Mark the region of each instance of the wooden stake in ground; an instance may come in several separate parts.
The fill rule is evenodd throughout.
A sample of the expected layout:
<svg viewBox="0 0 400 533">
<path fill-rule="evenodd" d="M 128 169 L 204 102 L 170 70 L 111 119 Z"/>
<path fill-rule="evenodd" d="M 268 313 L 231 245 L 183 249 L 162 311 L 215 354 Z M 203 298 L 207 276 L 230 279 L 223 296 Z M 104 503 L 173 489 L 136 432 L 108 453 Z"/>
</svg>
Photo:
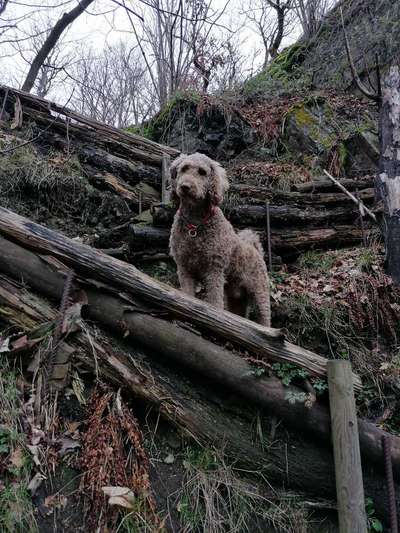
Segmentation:
<svg viewBox="0 0 400 533">
<path fill-rule="evenodd" d="M 327 363 L 333 446 L 334 452 L 338 512 L 340 533 L 367 533 L 367 522 L 365 510 L 364 494 L 357 420 L 355 402 L 353 391 L 351 364 L 347 361 L 335 360 Z"/>
<path fill-rule="evenodd" d="M 171 158 L 167 153 L 162 156 L 162 172 L 161 174 L 162 180 L 161 203 L 169 203 L 169 191 L 167 186 L 170 179 L 170 166 Z"/>
</svg>

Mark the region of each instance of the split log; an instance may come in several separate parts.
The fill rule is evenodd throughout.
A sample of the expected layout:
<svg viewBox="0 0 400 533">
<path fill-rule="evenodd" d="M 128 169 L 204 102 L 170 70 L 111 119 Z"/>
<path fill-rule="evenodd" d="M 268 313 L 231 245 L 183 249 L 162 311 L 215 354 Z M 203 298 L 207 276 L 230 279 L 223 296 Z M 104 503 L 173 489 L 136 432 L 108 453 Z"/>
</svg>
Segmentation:
<svg viewBox="0 0 400 533">
<path fill-rule="evenodd" d="M 340 221 L 341 223 L 354 221 L 359 215 L 359 211 L 352 203 L 347 206 L 343 206 L 326 209 L 316 209 L 312 207 L 307 207 L 301 208 L 285 205 L 269 205 L 271 225 L 272 229 L 291 226 L 304 226 L 313 227 L 334 224 Z M 266 223 L 266 205 L 239 205 L 235 207 L 226 206 L 223 210 L 226 217 L 232 224 L 241 227 L 264 227 Z M 174 217 L 175 211 L 172 207 L 161 204 L 152 206 L 153 224 L 157 227 L 171 226 Z"/>
<path fill-rule="evenodd" d="M 362 242 L 362 230 L 354 226 L 344 225 L 335 225 L 329 228 L 304 229 L 300 231 L 285 229 L 273 229 L 271 237 L 273 251 L 286 259 L 294 258 L 301 253 L 307 250 L 314 249 L 323 249 L 334 246 L 336 248 L 348 246 Z M 130 247 L 133 252 L 137 252 L 150 249 L 156 250 L 161 253 L 167 251 L 168 247 L 170 232 L 169 228 L 157 228 L 152 226 L 130 225 L 129 228 L 128 240 Z M 366 237 L 372 236 L 375 232 L 367 227 L 365 231 Z M 265 239 L 265 232 L 261 230 L 260 235 L 263 242 Z"/>
<path fill-rule="evenodd" d="M 162 312 L 166 312 L 182 320 L 188 321 L 202 330 L 230 341 L 240 347 L 273 361 L 286 361 L 306 369 L 312 376 L 326 376 L 326 359 L 310 351 L 290 343 L 284 339 L 280 330 L 265 327 L 231 313 L 217 309 L 197 299 L 189 297 L 180 291 L 158 282 L 139 271 L 133 266 L 103 254 L 89 247 L 74 241 L 56 232 L 32 222 L 4 208 L 0 208 L 0 233 L 12 240 L 37 252 L 51 255 L 61 260 L 78 271 L 105 282 L 122 289 L 153 306 Z M 354 383 L 360 388 L 360 379 L 354 375 Z"/>
<path fill-rule="evenodd" d="M 262 414 L 254 412 L 249 405 L 243 406 L 243 402 L 230 395 L 224 388 L 210 390 L 193 377 L 189 379 L 170 371 L 147 355 L 143 350 L 122 345 L 116 349 L 116 342 L 102 335 L 101 340 L 96 340 L 96 336 L 92 334 L 90 326 L 86 324 L 88 334 L 76 333 L 67 340 L 75 346 L 75 362 L 97 373 L 103 378 L 151 405 L 167 420 L 186 436 L 204 445 L 211 445 L 222 450 L 227 457 L 235 461 L 236 466 L 260 472 L 270 483 L 316 497 L 335 498 L 335 484 L 332 453 L 328 449 L 317 446 L 314 441 L 305 441 L 290 434 L 286 442 L 287 431 L 283 431 L 266 452 L 253 437 L 252 424 L 255 416 L 259 417 L 261 426 L 265 426 L 267 419 Z M 0 309 L 7 307 L 6 320 L 11 324 L 16 316 L 20 324 L 28 314 L 27 324 L 31 324 L 31 316 L 35 316 L 36 321 L 32 326 L 39 325 L 41 318 L 45 320 L 56 316 L 56 311 L 39 298 L 20 287 L 14 286 L 11 291 L 0 279 L 0 287 L 7 289 L 0 292 Z M 384 479 L 381 472 L 369 466 L 364 466 L 364 478 L 367 495 L 373 498 L 375 507 L 380 516 L 385 517 Z M 397 483 L 395 489 L 399 491 Z"/>
<path fill-rule="evenodd" d="M 154 310 L 146 308 L 143 304 L 130 296 L 109 294 L 103 289 L 95 289 L 83 281 L 88 303 L 87 312 L 88 317 L 118 332 L 121 337 L 129 336 L 134 342 L 138 342 L 151 353 L 158 353 L 170 360 L 195 372 L 242 396 L 253 404 L 257 404 L 286 422 L 289 427 L 293 427 L 309 435 L 314 435 L 328 442 L 330 433 L 329 413 L 326 406 L 318 403 L 309 409 L 299 402 L 292 405 L 287 400 L 288 393 L 298 394 L 302 391 L 295 387 L 284 387 L 280 381 L 275 378 L 255 377 L 249 364 L 240 356 L 213 343 L 183 326 L 154 316 Z M 54 266 L 33 253 L 9 241 L 0 238 L 0 244 L 5 251 L 0 260 L 0 271 L 16 278 L 22 279 L 40 293 L 53 298 L 58 298 L 62 292 L 65 277 Z M 370 423 L 360 420 L 359 425 L 361 447 L 364 456 L 377 463 L 382 463 L 382 437 L 385 433 Z M 400 475 L 400 438 L 392 437 L 392 456 L 397 474 Z"/>
</svg>

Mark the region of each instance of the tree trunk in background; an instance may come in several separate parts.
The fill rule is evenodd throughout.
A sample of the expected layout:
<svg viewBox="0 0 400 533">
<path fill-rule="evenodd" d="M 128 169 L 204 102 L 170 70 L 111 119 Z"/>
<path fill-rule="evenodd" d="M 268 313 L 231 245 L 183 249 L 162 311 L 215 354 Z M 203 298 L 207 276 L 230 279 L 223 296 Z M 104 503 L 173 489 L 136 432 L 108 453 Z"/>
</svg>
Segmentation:
<svg viewBox="0 0 400 533">
<path fill-rule="evenodd" d="M 400 284 L 400 73 L 399 66 L 392 65 L 384 80 L 380 116 L 380 137 L 381 147 L 380 174 L 377 180 L 377 191 L 384 204 L 384 229 L 386 244 L 387 268 L 388 273 L 396 284 Z"/>
<path fill-rule="evenodd" d="M 33 60 L 25 80 L 21 89 L 26 92 L 30 92 L 33 87 L 39 72 L 39 71 L 51 50 L 54 48 L 65 29 L 81 15 L 90 4 L 94 2 L 94 0 L 80 0 L 75 8 L 68 12 L 63 14 L 61 18 L 57 22 L 50 32 L 47 38 Z"/>
</svg>

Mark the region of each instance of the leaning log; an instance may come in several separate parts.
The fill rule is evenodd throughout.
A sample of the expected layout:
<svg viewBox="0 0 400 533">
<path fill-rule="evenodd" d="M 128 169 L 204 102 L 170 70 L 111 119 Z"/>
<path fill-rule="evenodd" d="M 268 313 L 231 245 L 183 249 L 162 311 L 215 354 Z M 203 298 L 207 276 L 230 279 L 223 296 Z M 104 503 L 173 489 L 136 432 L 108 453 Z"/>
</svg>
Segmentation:
<svg viewBox="0 0 400 533">
<path fill-rule="evenodd" d="M 116 348 L 116 342 L 102 334 L 101 341 L 96 340 L 97 335 L 91 334 L 91 325 L 85 324 L 87 334 L 75 333 L 66 339 L 75 347 L 75 364 L 89 369 L 104 379 L 152 406 L 184 435 L 204 445 L 211 445 L 221 450 L 240 467 L 260 472 L 269 483 L 312 496 L 334 499 L 335 485 L 332 454 L 329 449 L 319 446 L 313 441 L 305 441 L 291 434 L 288 438 L 286 430 L 281 432 L 267 451 L 253 438 L 252 422 L 257 415 L 261 425 L 265 426 L 268 421 L 262 414 L 254 412 L 251 407 L 228 393 L 224 388 L 210 389 L 193 377 L 187 378 L 170 371 L 154 359 L 154 350 L 151 350 L 152 359 L 142 349 L 121 344 Z M 5 318 L 9 325 L 15 325 L 14 319 L 18 321 L 18 326 L 26 330 L 56 317 L 56 311 L 42 300 L 22 287 L 12 286 L 0 280 L 0 312 L 5 309 Z M 385 517 L 384 478 L 379 470 L 364 465 L 364 478 L 367 495 L 373 498 L 376 510 L 381 516 Z M 396 483 L 396 491 L 400 490 Z"/>
<path fill-rule="evenodd" d="M 99 290 L 83 280 L 76 289 L 85 290 L 87 302 L 86 316 L 115 331 L 122 337 L 129 338 L 141 344 L 150 353 L 158 353 L 181 367 L 187 367 L 197 375 L 201 375 L 228 389 L 282 419 L 288 426 L 329 442 L 330 428 L 329 414 L 326 406 L 318 403 L 309 409 L 300 401 L 292 405 L 287 400 L 287 395 L 298 396 L 301 391 L 298 387 L 284 387 L 280 381 L 273 377 L 256 378 L 252 371 L 252 367 L 240 356 L 219 346 L 188 329 L 184 324 L 174 324 L 165 319 L 153 316 L 154 310 L 148 308 L 134 298 L 110 293 L 107 287 Z M 15 244 L 0 238 L 0 244 L 5 251 L 0 260 L 0 270 L 15 278 L 23 280 L 40 293 L 52 298 L 58 298 L 62 293 L 64 277 L 60 271 L 61 265 L 50 264 L 35 254 Z M 386 433 L 369 423 L 359 419 L 360 442 L 363 454 L 367 458 L 377 463 L 382 463 L 382 437 Z M 392 455 L 396 472 L 400 476 L 400 439 L 392 436 Z"/>
<path fill-rule="evenodd" d="M 226 311 L 219 310 L 197 299 L 189 297 L 180 291 L 158 282 L 130 265 L 70 239 L 56 232 L 37 224 L 6 209 L 0 207 L 0 234 L 39 253 L 52 255 L 80 272 L 108 283 L 112 280 L 112 284 L 145 301 L 148 305 L 155 306 L 159 312 L 168 312 L 171 316 L 190 322 L 201 330 L 229 341 L 240 347 L 273 361 L 287 361 L 306 369 L 312 376 L 326 376 L 326 359 L 310 351 L 290 343 L 284 339 L 280 330 L 265 327 Z M 360 388 L 360 379 L 356 375 L 353 381 Z"/>
</svg>

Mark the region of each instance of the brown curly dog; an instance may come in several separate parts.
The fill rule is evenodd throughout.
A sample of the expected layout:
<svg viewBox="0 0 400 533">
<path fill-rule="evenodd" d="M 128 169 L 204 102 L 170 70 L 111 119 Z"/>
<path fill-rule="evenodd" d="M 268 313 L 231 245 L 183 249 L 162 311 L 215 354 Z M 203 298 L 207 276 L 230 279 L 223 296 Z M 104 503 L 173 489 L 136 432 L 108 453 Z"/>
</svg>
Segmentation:
<svg viewBox="0 0 400 533">
<path fill-rule="evenodd" d="M 269 281 L 261 244 L 258 236 L 250 230 L 243 230 L 237 234 L 218 206 L 222 202 L 225 192 L 229 186 L 224 169 L 219 164 L 203 154 L 196 153 L 191 155 L 181 155 L 171 164 L 171 198 L 179 207 L 174 219 L 170 240 L 170 252 L 177 265 L 179 281 L 183 291 L 191 296 L 196 296 L 196 287 L 200 282 L 204 289 L 204 300 L 222 310 L 225 306 L 229 311 L 246 317 L 252 300 L 255 304 L 259 323 L 270 327 L 270 304 Z"/>
</svg>

